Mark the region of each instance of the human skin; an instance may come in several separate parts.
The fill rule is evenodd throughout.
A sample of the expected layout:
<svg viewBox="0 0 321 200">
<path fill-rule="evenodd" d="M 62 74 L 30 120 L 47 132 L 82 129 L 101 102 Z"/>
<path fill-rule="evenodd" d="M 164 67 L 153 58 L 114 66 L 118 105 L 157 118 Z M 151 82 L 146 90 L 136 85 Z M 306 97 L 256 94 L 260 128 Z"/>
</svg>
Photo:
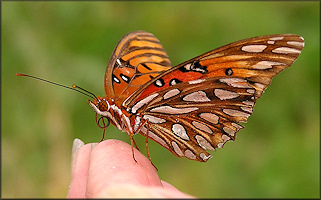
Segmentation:
<svg viewBox="0 0 321 200">
<path fill-rule="evenodd" d="M 73 144 L 72 163 L 72 176 L 67 198 L 195 198 L 180 191 L 173 186 L 159 178 L 157 171 L 148 159 L 136 149 L 134 147 L 135 162 L 132 155 L 132 149 L 130 145 L 124 142 L 117 140 L 106 140 L 99 143 L 84 144 L 81 140 L 75 139 Z"/>
</svg>

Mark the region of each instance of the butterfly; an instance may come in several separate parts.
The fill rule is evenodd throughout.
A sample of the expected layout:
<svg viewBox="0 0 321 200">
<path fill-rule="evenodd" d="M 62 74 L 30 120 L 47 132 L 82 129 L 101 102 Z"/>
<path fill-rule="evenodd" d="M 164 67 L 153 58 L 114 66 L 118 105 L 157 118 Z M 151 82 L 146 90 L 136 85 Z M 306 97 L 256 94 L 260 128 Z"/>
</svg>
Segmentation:
<svg viewBox="0 0 321 200">
<path fill-rule="evenodd" d="M 138 133 L 146 137 L 146 144 L 149 138 L 160 144 L 176 156 L 204 162 L 213 156 L 206 150 L 214 150 L 222 147 L 227 141 L 235 140 L 236 134 L 243 126 L 239 123 L 245 123 L 252 112 L 256 102 L 270 83 L 272 78 L 290 65 L 296 60 L 304 46 L 304 39 L 298 35 L 290 34 L 267 35 L 238 41 L 205 53 L 173 67 L 167 54 L 157 38 L 153 34 L 143 31 L 135 31 L 124 36 L 118 43 L 112 54 L 106 69 L 104 81 L 105 97 L 95 97 L 89 104 L 97 114 L 106 119 L 120 130 L 126 133 L 130 136 L 132 148 L 134 143 L 133 136 Z M 101 127 L 106 129 L 109 123 Z M 148 144 L 146 146 L 149 159 Z"/>
</svg>

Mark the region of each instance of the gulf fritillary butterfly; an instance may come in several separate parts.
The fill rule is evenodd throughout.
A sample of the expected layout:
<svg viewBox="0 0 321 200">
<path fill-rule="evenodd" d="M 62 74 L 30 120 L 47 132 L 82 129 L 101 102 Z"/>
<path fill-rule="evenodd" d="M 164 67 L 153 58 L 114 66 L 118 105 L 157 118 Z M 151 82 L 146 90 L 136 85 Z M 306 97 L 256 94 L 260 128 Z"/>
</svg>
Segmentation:
<svg viewBox="0 0 321 200">
<path fill-rule="evenodd" d="M 238 123 L 245 123 L 252 112 L 256 102 L 270 83 L 272 78 L 284 69 L 290 66 L 296 60 L 304 46 L 304 39 L 298 35 L 288 34 L 268 35 L 241 40 L 213 50 L 173 67 L 165 51 L 159 41 L 153 34 L 143 31 L 135 31 L 124 36 L 117 45 L 106 68 L 104 84 L 105 88 L 105 97 L 97 97 L 93 94 L 79 87 L 83 91 L 75 90 L 94 98 L 88 103 L 96 113 L 97 124 L 105 130 L 109 124 L 100 126 L 99 121 L 106 118 L 115 126 L 130 136 L 132 148 L 134 143 L 137 148 L 132 136 L 139 133 L 146 137 L 147 154 L 150 160 L 148 145 L 148 137 L 164 147 L 176 156 L 204 162 L 212 157 L 206 150 L 214 150 L 222 147 L 228 140 L 234 140 L 237 132 L 244 127 Z M 78 86 L 70 87 L 62 86 L 72 90 Z M 103 116 L 97 121 L 97 114 Z M 21 74 L 17 76 L 32 76 Z M 63 85 L 52 83 L 61 86 Z"/>
<path fill-rule="evenodd" d="M 129 135 L 133 144 L 132 136 L 138 133 L 146 136 L 146 142 L 150 138 L 164 147 L 177 156 L 204 162 L 208 160 L 211 156 L 205 149 L 215 150 L 222 147 L 227 141 L 235 139 L 236 133 L 244 127 L 239 122 L 246 122 L 248 117 L 252 114 L 255 103 L 270 83 L 272 78 L 284 69 L 288 67 L 296 60 L 304 46 L 304 41 L 302 37 L 291 34 L 268 35 L 242 40 L 213 50 L 173 67 L 165 51 L 159 41 L 153 34 L 143 31 L 135 31 L 124 36 L 117 45 L 113 53 L 106 69 L 104 84 L 106 97 L 98 97 L 88 103 L 96 113 L 109 119 L 112 124 Z"/>
</svg>

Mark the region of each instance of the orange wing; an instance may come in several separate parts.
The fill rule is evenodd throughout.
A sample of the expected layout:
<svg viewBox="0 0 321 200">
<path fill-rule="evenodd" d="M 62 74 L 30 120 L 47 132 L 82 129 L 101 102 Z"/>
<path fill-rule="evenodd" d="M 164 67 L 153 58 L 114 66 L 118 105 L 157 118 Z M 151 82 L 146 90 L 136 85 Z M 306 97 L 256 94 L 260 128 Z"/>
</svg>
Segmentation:
<svg viewBox="0 0 321 200">
<path fill-rule="evenodd" d="M 153 34 L 143 31 L 135 31 L 124 36 L 117 45 L 111 57 L 106 70 L 105 77 L 105 84 L 104 82 L 106 97 L 113 99 L 119 107 L 124 100 L 139 88 L 147 82 L 157 76 L 161 73 L 171 68 L 171 64 L 169 59 L 158 39 Z"/>
</svg>

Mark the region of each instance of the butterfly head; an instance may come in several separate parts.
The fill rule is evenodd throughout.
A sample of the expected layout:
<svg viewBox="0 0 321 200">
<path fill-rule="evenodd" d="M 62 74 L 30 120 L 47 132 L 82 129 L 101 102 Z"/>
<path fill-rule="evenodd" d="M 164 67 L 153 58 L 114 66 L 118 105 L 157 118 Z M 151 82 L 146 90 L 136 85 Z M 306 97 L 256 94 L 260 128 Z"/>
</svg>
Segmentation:
<svg viewBox="0 0 321 200">
<path fill-rule="evenodd" d="M 93 101 L 90 101 L 89 99 L 89 104 L 97 114 L 104 116 L 106 116 L 107 113 L 111 113 L 109 112 L 110 110 L 110 103 L 104 98 L 98 96 L 98 97 L 93 99 Z"/>
</svg>

